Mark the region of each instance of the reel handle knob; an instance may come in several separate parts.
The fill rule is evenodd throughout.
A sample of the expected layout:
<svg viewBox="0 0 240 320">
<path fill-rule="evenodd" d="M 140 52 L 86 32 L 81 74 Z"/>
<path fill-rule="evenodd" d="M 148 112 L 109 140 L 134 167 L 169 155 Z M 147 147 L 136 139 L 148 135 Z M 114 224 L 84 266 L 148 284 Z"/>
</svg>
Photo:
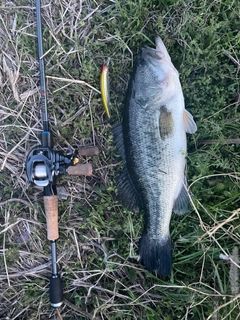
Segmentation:
<svg viewBox="0 0 240 320">
<path fill-rule="evenodd" d="M 81 156 L 97 156 L 99 154 L 99 150 L 97 146 L 90 146 L 88 147 L 79 147 L 78 150 L 78 155 Z"/>
<path fill-rule="evenodd" d="M 70 175 L 79 176 L 83 175 L 87 176 L 91 176 L 92 174 L 92 165 L 89 163 L 85 163 L 87 164 L 78 164 L 74 166 L 69 166 L 67 169 L 68 174 Z"/>
</svg>

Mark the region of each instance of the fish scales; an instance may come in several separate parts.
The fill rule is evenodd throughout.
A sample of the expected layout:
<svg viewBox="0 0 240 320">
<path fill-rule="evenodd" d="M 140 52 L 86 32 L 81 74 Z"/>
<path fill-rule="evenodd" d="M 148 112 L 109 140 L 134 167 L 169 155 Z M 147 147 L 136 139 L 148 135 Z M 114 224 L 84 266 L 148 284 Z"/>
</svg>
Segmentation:
<svg viewBox="0 0 240 320">
<path fill-rule="evenodd" d="M 159 276 L 167 276 L 171 272 L 172 264 L 172 249 L 169 229 L 172 211 L 181 214 L 189 211 L 189 199 L 185 187 L 185 180 L 186 132 L 194 133 L 197 128 L 192 116 L 185 108 L 184 99 L 178 74 L 161 39 L 156 37 L 156 49 L 147 47 L 142 49 L 134 76 L 128 91 L 128 98 L 126 102 L 123 116 L 122 131 L 120 135 L 123 140 L 123 156 L 126 167 L 118 182 L 121 197 L 133 207 L 133 198 L 143 208 L 145 215 L 145 224 L 139 247 L 140 260 L 150 272 L 156 271 Z M 129 180 L 128 189 L 126 187 Z M 125 191 L 120 189 L 124 187 Z"/>
<path fill-rule="evenodd" d="M 149 237 L 152 239 L 163 239 L 165 236 L 166 241 L 169 234 L 169 226 L 171 215 L 175 194 L 179 192 L 179 179 L 181 187 L 181 181 L 183 178 L 183 171 L 181 176 L 176 179 L 177 173 L 185 164 L 185 160 L 181 154 L 177 165 L 176 160 L 175 136 L 173 135 L 164 141 L 161 139 L 159 127 L 160 111 L 152 110 L 147 111 L 139 109 L 133 101 L 129 105 L 129 117 L 130 121 L 129 128 L 129 136 L 131 147 L 131 154 L 128 159 L 129 169 L 134 171 L 140 181 L 138 182 L 143 194 L 146 214 L 146 227 L 149 231 Z"/>
</svg>

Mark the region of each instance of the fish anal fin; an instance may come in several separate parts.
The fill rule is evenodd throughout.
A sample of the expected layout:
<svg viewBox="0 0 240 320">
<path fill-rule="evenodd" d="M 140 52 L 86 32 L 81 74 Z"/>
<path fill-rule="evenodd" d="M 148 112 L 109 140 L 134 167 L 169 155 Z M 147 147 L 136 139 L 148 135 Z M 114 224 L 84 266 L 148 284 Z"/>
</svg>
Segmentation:
<svg viewBox="0 0 240 320">
<path fill-rule="evenodd" d="M 192 134 L 196 132 L 197 130 L 197 126 L 193 118 L 193 117 L 190 112 L 189 112 L 185 109 L 184 108 L 183 117 L 184 128 L 186 132 Z"/>
<path fill-rule="evenodd" d="M 127 168 L 126 166 L 123 170 L 122 174 L 118 177 L 117 181 L 118 195 L 128 209 L 134 212 L 139 212 L 139 209 L 142 208 L 142 202 L 140 197 L 136 189 L 128 172 Z"/>
<path fill-rule="evenodd" d="M 175 201 L 174 205 L 173 210 L 175 214 L 180 214 L 178 215 L 184 214 L 190 211 L 191 209 L 189 196 L 186 189 L 186 185 L 184 183 L 182 187 L 182 188 L 176 200 Z"/>
</svg>

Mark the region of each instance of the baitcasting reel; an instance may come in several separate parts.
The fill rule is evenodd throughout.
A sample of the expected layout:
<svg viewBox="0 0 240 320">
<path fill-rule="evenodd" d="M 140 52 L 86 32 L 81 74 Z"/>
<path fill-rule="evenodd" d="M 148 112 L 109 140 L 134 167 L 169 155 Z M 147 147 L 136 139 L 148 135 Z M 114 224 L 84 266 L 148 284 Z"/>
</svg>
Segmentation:
<svg viewBox="0 0 240 320">
<path fill-rule="evenodd" d="M 40 146 L 35 148 L 29 153 L 26 164 L 26 171 L 29 182 L 34 182 L 37 186 L 44 187 L 50 184 L 56 184 L 56 177 L 60 175 L 65 174 L 67 171 L 68 166 L 72 165 L 74 156 L 70 147 L 69 150 L 69 154 L 65 155 L 61 152 L 51 148 L 45 147 Z"/>
</svg>

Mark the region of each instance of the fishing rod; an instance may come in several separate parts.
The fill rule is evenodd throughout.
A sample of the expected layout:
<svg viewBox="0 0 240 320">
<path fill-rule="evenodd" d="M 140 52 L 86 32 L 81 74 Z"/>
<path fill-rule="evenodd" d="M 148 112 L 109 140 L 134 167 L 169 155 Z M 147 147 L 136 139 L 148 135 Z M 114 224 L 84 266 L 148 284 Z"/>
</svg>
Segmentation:
<svg viewBox="0 0 240 320">
<path fill-rule="evenodd" d="M 69 147 L 67 155 L 60 151 L 54 149 L 52 133 L 49 128 L 47 101 L 45 74 L 44 62 L 41 14 L 41 0 L 36 0 L 36 17 L 37 29 L 38 51 L 39 60 L 40 82 L 40 100 L 43 130 L 41 134 L 41 145 L 32 149 L 28 155 L 26 162 L 26 172 L 28 180 L 38 186 L 43 188 L 44 209 L 46 217 L 47 231 L 47 237 L 51 244 L 52 272 L 50 279 L 50 300 L 51 306 L 57 308 L 61 306 L 63 302 L 63 296 L 62 281 L 57 268 L 57 258 L 56 241 L 59 237 L 58 224 L 58 213 L 57 178 L 61 175 L 66 174 L 79 176 L 81 175 L 92 176 L 92 168 L 91 164 L 79 164 L 79 156 L 94 156 L 99 154 L 97 146 L 89 147 L 81 147 L 73 152 Z"/>
</svg>

